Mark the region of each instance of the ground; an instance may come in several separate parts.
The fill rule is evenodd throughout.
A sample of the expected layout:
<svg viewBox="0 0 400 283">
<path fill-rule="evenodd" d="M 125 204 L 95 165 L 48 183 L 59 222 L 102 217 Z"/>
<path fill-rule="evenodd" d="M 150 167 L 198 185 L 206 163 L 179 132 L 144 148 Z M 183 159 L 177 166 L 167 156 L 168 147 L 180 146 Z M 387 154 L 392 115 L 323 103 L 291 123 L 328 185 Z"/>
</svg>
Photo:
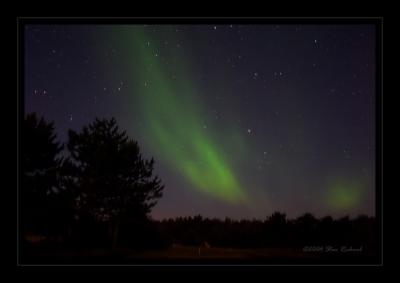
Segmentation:
<svg viewBox="0 0 400 283">
<path fill-rule="evenodd" d="M 371 263 L 375 259 L 371 255 L 361 254 L 335 254 L 304 252 L 300 249 L 282 248 L 239 249 L 215 247 L 173 245 L 166 249 L 160 250 L 137 251 L 127 248 L 120 248 L 112 250 L 106 249 L 75 250 L 67 249 L 60 251 L 49 250 L 45 252 L 41 251 L 37 252 L 33 252 L 23 257 L 23 263 L 44 264 L 151 264 L 304 264 L 335 263 L 339 264 L 344 263 Z"/>
</svg>

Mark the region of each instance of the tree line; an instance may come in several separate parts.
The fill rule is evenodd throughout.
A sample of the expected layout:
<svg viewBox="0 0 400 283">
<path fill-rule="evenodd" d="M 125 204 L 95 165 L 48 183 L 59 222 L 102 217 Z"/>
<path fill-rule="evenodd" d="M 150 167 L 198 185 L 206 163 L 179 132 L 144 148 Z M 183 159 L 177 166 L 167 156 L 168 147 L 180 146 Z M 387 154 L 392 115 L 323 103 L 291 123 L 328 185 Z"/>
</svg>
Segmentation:
<svg viewBox="0 0 400 283">
<path fill-rule="evenodd" d="M 362 246 L 364 250 L 368 249 L 372 252 L 375 248 L 375 218 L 370 216 L 362 215 L 351 219 L 347 216 L 342 218 L 334 219 L 330 216 L 319 218 L 314 217 L 311 213 L 306 213 L 294 219 L 288 219 L 284 213 L 275 212 L 263 220 L 233 220 L 227 217 L 225 220 L 204 218 L 200 215 L 193 217 L 179 217 L 175 219 L 167 219 L 156 222 L 158 226 L 170 243 L 176 243 L 184 245 L 203 245 L 206 243 L 213 246 L 236 248 L 266 248 L 270 247 L 279 248 L 300 248 L 308 246 L 349 246 L 358 247 Z"/>
</svg>

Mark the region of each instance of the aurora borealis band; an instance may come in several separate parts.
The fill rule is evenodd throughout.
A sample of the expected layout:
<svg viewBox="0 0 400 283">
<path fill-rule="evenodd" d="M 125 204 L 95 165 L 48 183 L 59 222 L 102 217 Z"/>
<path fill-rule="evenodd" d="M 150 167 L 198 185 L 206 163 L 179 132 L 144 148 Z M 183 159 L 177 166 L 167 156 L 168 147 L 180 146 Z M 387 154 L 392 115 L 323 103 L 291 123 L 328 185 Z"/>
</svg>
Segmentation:
<svg viewBox="0 0 400 283">
<path fill-rule="evenodd" d="M 78 129 L 98 117 L 115 117 L 121 128 L 126 129 L 129 136 L 138 141 L 144 156 L 156 159 L 155 170 L 165 185 L 164 196 L 153 210 L 152 217 L 161 218 L 200 214 L 207 217 L 262 218 L 275 211 L 282 211 L 293 217 L 308 212 L 318 215 L 340 215 L 375 214 L 375 32 L 373 25 L 240 25 L 232 24 L 153 25 L 149 24 L 103 25 L 27 25 L 25 31 L 25 110 L 37 112 L 49 120 L 54 120 L 60 140 L 65 142 L 67 129 Z"/>
<path fill-rule="evenodd" d="M 134 90 L 142 94 L 137 101 L 139 107 L 135 110 L 140 112 L 146 126 L 141 134 L 145 138 L 150 150 L 162 158 L 188 180 L 191 186 L 213 197 L 235 203 L 246 199 L 245 192 L 240 185 L 226 158 L 222 153 L 222 149 L 217 147 L 209 132 L 204 130 L 204 122 L 198 100 L 196 99 L 197 91 L 192 85 L 191 78 L 186 75 L 188 67 L 178 66 L 176 75 L 181 78 L 178 82 L 167 79 L 168 71 L 161 65 L 158 59 L 158 47 L 153 47 L 156 43 L 151 37 L 147 37 L 141 28 L 135 27 L 130 27 L 119 35 L 123 42 L 122 46 L 130 48 L 126 52 L 137 54 L 132 59 L 133 64 L 128 61 L 128 70 L 131 65 L 142 70 L 138 75 L 143 83 L 138 85 Z M 183 65 L 184 60 L 179 52 L 175 51 L 177 59 L 177 63 Z"/>
</svg>

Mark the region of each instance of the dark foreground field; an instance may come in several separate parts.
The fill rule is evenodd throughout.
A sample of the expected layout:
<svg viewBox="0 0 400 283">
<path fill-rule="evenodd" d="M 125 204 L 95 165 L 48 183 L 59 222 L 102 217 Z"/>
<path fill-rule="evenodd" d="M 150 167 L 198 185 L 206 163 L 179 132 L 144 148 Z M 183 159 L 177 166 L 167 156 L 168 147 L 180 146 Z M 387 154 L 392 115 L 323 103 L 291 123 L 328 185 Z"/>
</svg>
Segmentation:
<svg viewBox="0 0 400 283">
<path fill-rule="evenodd" d="M 21 264 L 71 264 L 75 265 L 88 264 L 109 264 L 116 265 L 121 264 L 126 265 L 135 264 L 142 265 L 155 264 L 159 265 L 182 264 L 211 264 L 215 265 L 232 264 L 372 264 L 376 261 L 373 255 L 363 252 L 346 252 L 340 251 L 340 246 L 338 251 L 306 252 L 301 249 L 279 248 L 247 249 L 238 249 L 215 247 L 203 247 L 191 246 L 173 245 L 168 248 L 163 250 L 158 250 L 138 251 L 122 248 L 111 250 L 102 249 L 80 250 L 73 250 L 69 249 L 54 251 L 56 250 L 31 250 L 21 258 Z"/>
</svg>

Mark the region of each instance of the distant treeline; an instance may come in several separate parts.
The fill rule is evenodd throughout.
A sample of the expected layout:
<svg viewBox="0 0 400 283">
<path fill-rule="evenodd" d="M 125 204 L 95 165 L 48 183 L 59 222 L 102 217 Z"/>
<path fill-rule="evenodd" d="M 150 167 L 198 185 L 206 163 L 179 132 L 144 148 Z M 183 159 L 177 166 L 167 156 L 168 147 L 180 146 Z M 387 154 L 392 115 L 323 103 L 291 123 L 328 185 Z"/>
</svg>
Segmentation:
<svg viewBox="0 0 400 283">
<path fill-rule="evenodd" d="M 315 218 L 312 214 L 307 213 L 295 219 L 287 219 L 285 214 L 276 212 L 264 220 L 234 220 L 227 218 L 224 220 L 203 218 L 202 216 L 189 217 L 164 220 L 155 222 L 159 228 L 159 231 L 168 239 L 170 243 L 177 243 L 187 245 L 203 245 L 206 243 L 213 246 L 240 248 L 283 247 L 298 247 L 324 245 L 339 246 L 343 245 L 357 247 L 361 246 L 365 249 L 374 249 L 375 237 L 375 218 L 361 215 L 353 219 L 346 217 L 335 219 L 329 216 L 319 219 Z"/>
</svg>

